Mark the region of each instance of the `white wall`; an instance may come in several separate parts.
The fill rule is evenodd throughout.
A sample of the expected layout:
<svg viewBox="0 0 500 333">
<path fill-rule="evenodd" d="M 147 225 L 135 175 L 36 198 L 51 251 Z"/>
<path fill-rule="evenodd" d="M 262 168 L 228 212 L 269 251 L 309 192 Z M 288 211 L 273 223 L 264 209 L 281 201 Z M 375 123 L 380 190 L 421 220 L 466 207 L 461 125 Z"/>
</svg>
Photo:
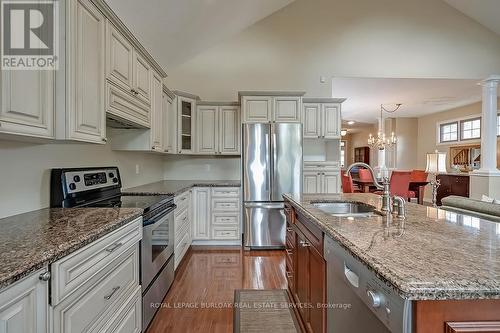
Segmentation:
<svg viewBox="0 0 500 333">
<path fill-rule="evenodd" d="M 241 180 L 240 161 L 240 157 L 218 157 L 196 156 L 191 156 L 175 155 L 166 157 L 165 164 L 164 179 L 171 180 L 183 180 L 187 179 L 192 180 Z"/>
<path fill-rule="evenodd" d="M 20 213 L 47 207 L 50 203 L 50 169 L 58 167 L 114 166 L 119 166 L 124 188 L 161 180 L 164 175 L 164 160 L 162 156 L 151 153 L 121 152 L 112 151 L 109 145 L 104 146 L 88 144 L 45 144 L 41 145 L 29 143 L 5 141 L 0 139 L 0 218 Z M 140 173 L 136 174 L 136 164 L 138 164 Z"/>
<path fill-rule="evenodd" d="M 208 100 L 236 100 L 238 90 L 305 90 L 308 96 L 332 96 L 332 89 L 330 79 L 324 85 L 319 82 L 320 75 L 330 78 L 335 76 L 354 77 L 435 78 L 483 78 L 500 71 L 500 36 L 494 33 L 440 0 L 298 0 L 226 41 L 216 45 L 179 66 L 169 69 L 168 85 L 172 87 L 195 93 Z"/>
</svg>

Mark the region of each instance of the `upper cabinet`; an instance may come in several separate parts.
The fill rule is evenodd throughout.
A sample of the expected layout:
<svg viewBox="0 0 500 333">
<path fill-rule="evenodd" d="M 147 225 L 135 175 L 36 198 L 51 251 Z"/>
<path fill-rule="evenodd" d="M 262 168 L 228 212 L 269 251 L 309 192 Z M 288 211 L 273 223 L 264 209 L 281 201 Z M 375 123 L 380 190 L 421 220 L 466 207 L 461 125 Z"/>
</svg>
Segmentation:
<svg viewBox="0 0 500 333">
<path fill-rule="evenodd" d="M 164 86 L 163 89 L 163 115 L 162 119 L 163 125 L 163 147 L 165 153 L 176 154 L 177 152 L 177 117 L 176 96 L 169 90 Z"/>
<path fill-rule="evenodd" d="M 174 91 L 177 96 L 178 119 L 177 122 L 178 141 L 178 154 L 192 154 L 196 153 L 195 144 L 196 115 L 195 114 L 196 102 L 200 97 L 179 91 Z"/>
<path fill-rule="evenodd" d="M 286 122 L 301 122 L 302 118 L 302 100 L 303 92 L 239 92 L 242 110 L 242 122 L 247 123 Z"/>
<path fill-rule="evenodd" d="M 227 103 L 205 102 L 199 102 L 197 108 L 197 129 L 196 133 L 197 143 L 197 153 L 201 154 L 220 155 L 240 155 L 240 120 L 238 103 Z"/>
<path fill-rule="evenodd" d="M 162 78 L 158 74 L 154 73 L 151 78 L 152 111 L 151 124 L 151 150 L 163 152 L 164 148 L 163 143 L 164 143 L 163 136 L 163 114 L 164 116 L 163 107 L 163 89 Z"/>
<path fill-rule="evenodd" d="M 303 111 L 304 118 L 303 125 L 304 138 L 308 138 L 339 139 L 341 136 L 341 103 L 346 99 L 336 99 L 330 98 L 326 99 L 304 98 Z"/>
</svg>

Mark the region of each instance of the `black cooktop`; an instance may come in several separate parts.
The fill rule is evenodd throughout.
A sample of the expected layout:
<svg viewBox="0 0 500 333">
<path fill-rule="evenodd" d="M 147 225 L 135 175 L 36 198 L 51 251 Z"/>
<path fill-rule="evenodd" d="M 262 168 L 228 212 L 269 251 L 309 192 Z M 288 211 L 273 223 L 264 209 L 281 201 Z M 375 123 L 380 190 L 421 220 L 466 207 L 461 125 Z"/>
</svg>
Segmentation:
<svg viewBox="0 0 500 333">
<path fill-rule="evenodd" d="M 173 196 L 154 196 L 132 195 L 120 195 L 111 198 L 87 204 L 84 206 L 91 207 L 112 207 L 135 208 L 140 208 L 144 210 L 144 214 L 155 209 L 160 206 L 173 204 Z"/>
</svg>

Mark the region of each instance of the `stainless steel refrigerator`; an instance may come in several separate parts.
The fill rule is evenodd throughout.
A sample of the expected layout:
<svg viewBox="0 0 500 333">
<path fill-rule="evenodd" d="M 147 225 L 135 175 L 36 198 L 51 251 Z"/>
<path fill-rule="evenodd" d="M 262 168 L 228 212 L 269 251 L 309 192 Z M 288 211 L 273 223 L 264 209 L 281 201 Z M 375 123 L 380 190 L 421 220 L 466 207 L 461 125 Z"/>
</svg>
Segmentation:
<svg viewBox="0 0 500 333">
<path fill-rule="evenodd" d="M 283 207 L 282 193 L 300 193 L 302 189 L 302 125 L 297 123 L 256 123 L 254 124 L 243 124 L 242 133 L 243 148 L 242 161 L 244 236 L 244 243 L 245 249 L 283 248 L 285 244 L 286 222 Z"/>
</svg>

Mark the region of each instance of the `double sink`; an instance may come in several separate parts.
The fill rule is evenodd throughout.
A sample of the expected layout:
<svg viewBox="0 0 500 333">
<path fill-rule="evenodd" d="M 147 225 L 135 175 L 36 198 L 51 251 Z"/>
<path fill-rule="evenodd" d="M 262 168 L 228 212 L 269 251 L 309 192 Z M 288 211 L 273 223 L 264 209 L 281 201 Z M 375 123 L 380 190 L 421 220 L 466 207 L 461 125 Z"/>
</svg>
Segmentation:
<svg viewBox="0 0 500 333">
<path fill-rule="evenodd" d="M 337 201 L 333 202 L 313 202 L 312 205 L 325 213 L 333 216 L 346 217 L 367 217 L 378 216 L 382 215 L 375 207 L 361 202 L 354 202 Z"/>
</svg>

